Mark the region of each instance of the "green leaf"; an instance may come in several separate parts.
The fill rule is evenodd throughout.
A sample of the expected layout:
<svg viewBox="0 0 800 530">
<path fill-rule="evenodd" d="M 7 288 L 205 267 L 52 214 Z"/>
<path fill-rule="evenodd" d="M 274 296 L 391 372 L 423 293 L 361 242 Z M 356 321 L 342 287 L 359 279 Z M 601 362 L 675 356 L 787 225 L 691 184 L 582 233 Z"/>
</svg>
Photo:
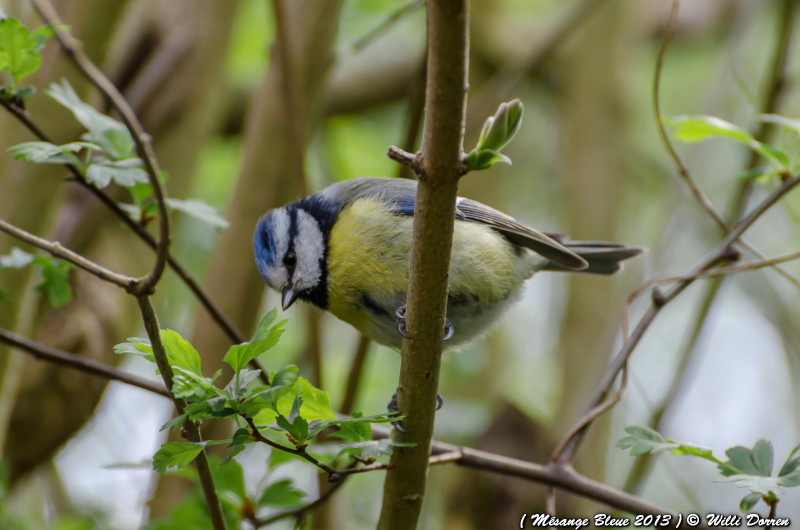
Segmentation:
<svg viewBox="0 0 800 530">
<path fill-rule="evenodd" d="M 762 476 L 771 476 L 774 461 L 773 448 L 771 442 L 764 439 L 759 439 L 752 450 L 754 463 Z"/>
<path fill-rule="evenodd" d="M 14 158 L 36 163 L 63 164 L 72 164 L 80 167 L 80 160 L 73 154 L 85 150 L 100 150 L 99 146 L 86 142 L 74 142 L 58 146 L 48 142 L 36 141 L 31 141 L 18 144 L 8 148 L 7 151 L 13 154 Z"/>
<path fill-rule="evenodd" d="M 26 267 L 34 261 L 35 256 L 26 252 L 17 247 L 12 247 L 10 253 L 0 257 L 0 269 L 6 268 L 21 269 Z"/>
<path fill-rule="evenodd" d="M 643 454 L 650 453 L 657 455 L 669 450 L 670 451 L 678 449 L 678 445 L 672 442 L 668 442 L 660 433 L 648 427 L 632 425 L 624 429 L 629 436 L 622 438 L 617 442 L 616 447 L 624 449 L 630 448 L 631 457 Z"/>
<path fill-rule="evenodd" d="M 729 459 L 728 464 L 739 470 L 741 475 L 769 476 L 770 472 L 763 473 L 759 463 L 757 463 L 754 451 L 742 446 L 735 446 L 725 451 Z M 755 445 L 758 446 L 761 440 Z"/>
<path fill-rule="evenodd" d="M 800 467 L 800 456 L 795 457 L 795 455 L 800 449 L 800 444 L 792 450 L 786 461 L 779 472 L 779 476 L 783 476 L 788 475 L 792 473 Z"/>
<path fill-rule="evenodd" d="M 675 127 L 675 135 L 679 140 L 689 143 L 695 143 L 717 138 L 727 138 L 743 143 L 761 154 L 767 158 L 777 162 L 783 168 L 787 168 L 789 164 L 789 159 L 787 155 L 775 147 L 759 142 L 749 133 L 743 129 L 729 122 L 713 116 L 701 115 L 686 115 L 684 116 L 666 117 L 662 120 L 667 124 Z"/>
<path fill-rule="evenodd" d="M 236 373 L 229 383 L 225 386 L 224 391 L 229 395 L 236 398 L 243 396 L 246 390 L 248 385 L 257 379 L 261 372 L 261 370 L 252 370 L 244 369 Z"/>
<path fill-rule="evenodd" d="M 127 339 L 127 342 L 115 345 L 113 349 L 116 354 L 132 354 L 140 356 L 151 362 L 155 363 L 155 359 L 153 354 L 153 350 L 149 339 L 133 337 Z"/>
<path fill-rule="evenodd" d="M 231 347 L 222 360 L 232 367 L 235 372 L 240 372 L 251 361 L 276 345 L 284 331 L 283 327 L 287 321 L 282 321 L 267 329 L 274 317 L 264 326 L 265 319 L 273 312 L 269 312 L 262 320 L 253 338 L 250 342 L 240 344 Z"/>
<path fill-rule="evenodd" d="M 739 505 L 741 512 L 747 512 L 750 510 L 761 500 L 762 496 L 760 493 L 751 493 L 742 498 Z"/>
<path fill-rule="evenodd" d="M 689 143 L 695 143 L 717 138 L 729 138 L 750 145 L 757 142 L 754 137 L 745 130 L 729 122 L 713 116 L 703 115 L 682 115 L 671 117 L 664 117 L 663 122 L 676 128 L 674 134 L 679 140 Z"/>
<path fill-rule="evenodd" d="M 0 71 L 8 72 L 12 79 L 12 88 L 16 88 L 17 83 L 23 78 L 36 72 L 42 64 L 42 57 L 40 51 L 43 45 L 40 39 L 31 33 L 19 20 L 12 18 L 0 19 Z"/>
<path fill-rule="evenodd" d="M 373 433 L 369 423 L 359 422 L 348 422 L 340 425 L 340 430 L 330 435 L 331 438 L 338 438 L 350 443 L 354 443 L 366 441 L 371 441 L 373 438 Z M 359 412 L 353 413 L 353 418 L 361 418 L 364 416 Z"/>
<path fill-rule="evenodd" d="M 475 151 L 494 151 L 498 152 L 509 143 L 518 131 L 521 125 L 524 109 L 520 99 L 516 99 L 510 102 L 503 103 L 499 106 L 494 116 L 487 119 L 481 132 Z"/>
<path fill-rule="evenodd" d="M 159 433 L 168 429 L 175 431 L 183 425 L 188 417 L 186 414 L 182 414 L 173 418 L 163 425 L 159 430 Z"/>
<path fill-rule="evenodd" d="M 373 460 L 383 456 L 390 456 L 393 451 L 393 447 L 415 447 L 416 443 L 394 441 L 390 439 L 376 440 L 350 443 L 341 446 L 346 453 L 353 454 L 358 454 L 363 458 Z"/>
<path fill-rule="evenodd" d="M 293 479 L 285 479 L 269 484 L 260 497 L 258 503 L 259 507 L 285 508 L 289 508 L 303 505 L 306 493 L 295 487 Z"/>
<path fill-rule="evenodd" d="M 36 288 L 47 295 L 50 305 L 56 308 L 66 305 L 72 299 L 72 290 L 69 281 L 69 271 L 74 267 L 71 263 L 43 256 L 38 256 L 34 258 L 34 263 L 41 266 L 43 281 L 37 285 Z"/>
<path fill-rule="evenodd" d="M 142 161 L 136 157 L 122 160 L 93 160 L 86 171 L 86 180 L 90 183 L 101 189 L 107 187 L 112 181 L 118 185 L 124 187 L 134 186 L 139 183 L 149 182 L 148 175 L 141 167 Z"/>
<path fill-rule="evenodd" d="M 288 393 L 297 382 L 299 370 L 296 365 L 288 365 L 272 376 L 271 380 L 272 384 L 270 387 L 257 391 L 247 397 L 240 407 L 241 412 L 250 417 L 254 415 L 264 407 L 271 407 L 273 411 L 278 412 L 278 400 Z"/>
<path fill-rule="evenodd" d="M 336 420 L 336 414 L 330 404 L 330 399 L 327 393 L 314 387 L 306 378 L 299 377 L 289 391 L 280 396 L 277 401 L 276 407 L 262 408 L 254 418 L 257 424 L 268 424 L 275 421 L 278 413 L 286 415 L 290 412 L 294 400 L 298 395 L 303 398 L 301 413 L 306 420 Z"/>
<path fill-rule="evenodd" d="M 192 443 L 194 442 L 170 442 L 162 445 L 158 452 L 153 456 L 153 469 L 159 473 L 164 473 L 168 468 L 175 467 L 183 467 L 192 462 L 209 442 Z"/>
<path fill-rule="evenodd" d="M 202 375 L 201 360 L 199 355 L 192 345 L 176 332 L 168 329 L 164 329 L 160 331 L 160 336 L 167 354 L 169 364 L 174 367 L 180 367 L 198 375 Z"/>
<path fill-rule="evenodd" d="M 279 428 L 289 433 L 292 437 L 291 441 L 298 447 L 304 445 L 309 438 L 309 422 L 303 418 L 300 413 L 300 409 L 303 401 L 300 396 L 296 396 L 292 406 L 292 410 L 288 416 L 278 415 L 277 420 L 277 424 Z"/>
<path fill-rule="evenodd" d="M 112 160 L 123 160 L 135 157 L 135 144 L 127 128 L 120 122 L 103 114 L 90 105 L 82 101 L 70 84 L 65 79 L 60 83 L 53 83 L 47 91 L 50 96 L 73 113 L 74 117 L 89 131 L 82 138 L 101 147 L 102 151 Z"/>
<path fill-rule="evenodd" d="M 166 201 L 167 205 L 170 209 L 179 211 L 186 214 L 207 224 L 214 228 L 224 229 L 229 227 L 229 222 L 219 215 L 216 209 L 200 200 L 194 199 L 181 200 L 177 199 L 167 198 Z"/>
<path fill-rule="evenodd" d="M 277 317 L 278 312 L 278 308 L 274 308 L 263 315 L 258 324 L 253 337 L 250 342 L 253 343 L 261 342 L 267 339 L 270 334 L 271 325 Z"/>
<path fill-rule="evenodd" d="M 513 165 L 511 159 L 505 155 L 497 151 L 485 149 L 478 150 L 477 148 L 469 153 L 466 159 L 466 165 L 468 169 L 473 171 L 478 170 L 484 170 L 488 169 L 497 163 L 505 163 L 509 165 Z"/>
<path fill-rule="evenodd" d="M 213 379 L 206 378 L 196 373 L 179 366 L 173 366 L 174 371 L 172 392 L 177 397 L 183 398 L 190 401 L 211 400 L 214 398 L 218 398 L 215 403 L 208 402 L 214 412 L 220 412 L 225 406 L 226 395 L 220 390 L 214 386 Z"/>
<path fill-rule="evenodd" d="M 754 493 L 758 493 L 762 495 L 767 495 L 772 494 L 778 496 L 780 495 L 780 486 L 777 477 L 770 477 L 742 474 L 735 475 L 715 480 L 720 483 L 731 482 L 738 487 L 747 488 Z"/>
</svg>

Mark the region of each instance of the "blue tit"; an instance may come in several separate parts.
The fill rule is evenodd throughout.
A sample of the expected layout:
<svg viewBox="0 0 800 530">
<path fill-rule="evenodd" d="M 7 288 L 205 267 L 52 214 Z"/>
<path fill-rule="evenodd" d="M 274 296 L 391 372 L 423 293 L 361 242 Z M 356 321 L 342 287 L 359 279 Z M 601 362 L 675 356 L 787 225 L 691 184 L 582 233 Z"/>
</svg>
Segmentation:
<svg viewBox="0 0 800 530">
<path fill-rule="evenodd" d="M 318 193 L 268 212 L 258 222 L 254 237 L 255 258 L 260 273 L 268 286 L 282 294 L 282 305 L 285 311 L 298 299 L 311 303 L 348 323 L 376 342 L 399 350 L 403 337 L 402 310 L 405 306 L 411 258 L 412 229 L 417 183 L 411 180 L 390 178 L 357 178 L 335 184 Z M 470 199 L 458 198 L 448 288 L 447 315 L 450 336 L 445 345 L 448 349 L 466 344 L 488 332 L 510 306 L 520 298 L 525 281 L 538 271 L 566 271 L 611 275 L 622 268 L 622 262 L 643 252 L 641 248 L 612 243 L 571 241 L 564 236 L 539 232 L 494 209 Z"/>
</svg>

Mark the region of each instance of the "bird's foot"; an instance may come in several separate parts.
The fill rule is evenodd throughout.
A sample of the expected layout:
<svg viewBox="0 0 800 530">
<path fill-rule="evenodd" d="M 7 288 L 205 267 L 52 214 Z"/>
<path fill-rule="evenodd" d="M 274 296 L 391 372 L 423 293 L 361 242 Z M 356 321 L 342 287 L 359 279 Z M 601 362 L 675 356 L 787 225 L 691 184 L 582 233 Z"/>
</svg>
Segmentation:
<svg viewBox="0 0 800 530">
<path fill-rule="evenodd" d="M 387 409 L 392 416 L 400 416 L 401 414 L 398 408 L 397 403 L 397 392 L 395 392 L 387 406 Z M 396 420 L 391 423 L 395 429 L 402 433 L 406 433 L 411 432 L 402 426 L 402 420 Z"/>
<path fill-rule="evenodd" d="M 401 336 L 407 339 L 410 339 L 406 332 L 406 305 L 403 305 L 396 310 L 396 320 L 398 332 L 402 335 Z M 393 401 L 396 397 L 396 393 L 393 399 Z"/>
<path fill-rule="evenodd" d="M 395 393 L 388 404 L 387 409 L 391 415 L 395 416 L 399 416 L 401 415 L 397 405 L 397 393 Z M 390 423 L 399 431 L 403 433 L 411 432 L 402 426 L 402 420 L 398 420 Z M 444 402 L 442 397 L 437 394 L 437 404 L 436 411 L 440 410 L 443 406 Z"/>
<path fill-rule="evenodd" d="M 401 336 L 407 339 L 412 338 L 407 334 L 406 327 L 406 304 L 397 309 L 396 314 L 397 329 Z M 453 337 L 455 330 L 453 325 L 450 319 L 445 319 L 444 328 L 444 335 L 443 340 L 446 341 Z"/>
</svg>

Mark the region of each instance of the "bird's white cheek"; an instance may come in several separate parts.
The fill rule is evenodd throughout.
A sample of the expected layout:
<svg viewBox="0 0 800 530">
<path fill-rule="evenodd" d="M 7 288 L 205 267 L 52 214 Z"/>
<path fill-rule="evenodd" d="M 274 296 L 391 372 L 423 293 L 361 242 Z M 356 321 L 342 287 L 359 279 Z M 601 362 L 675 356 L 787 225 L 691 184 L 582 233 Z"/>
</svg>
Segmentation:
<svg viewBox="0 0 800 530">
<path fill-rule="evenodd" d="M 314 288 L 319 284 L 322 275 L 321 264 L 321 259 L 324 254 L 324 238 L 317 222 L 312 216 L 300 208 L 296 216 L 297 228 L 297 237 L 295 238 L 294 249 L 297 256 L 297 265 L 293 277 L 293 286 L 297 289 L 302 290 Z"/>
</svg>

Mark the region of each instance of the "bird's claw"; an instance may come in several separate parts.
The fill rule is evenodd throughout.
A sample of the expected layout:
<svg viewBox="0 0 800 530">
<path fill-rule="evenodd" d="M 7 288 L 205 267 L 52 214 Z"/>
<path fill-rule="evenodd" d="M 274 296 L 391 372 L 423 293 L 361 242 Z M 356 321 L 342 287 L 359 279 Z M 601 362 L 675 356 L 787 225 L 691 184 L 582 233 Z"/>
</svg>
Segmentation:
<svg viewBox="0 0 800 530">
<path fill-rule="evenodd" d="M 404 305 L 397 309 L 396 314 L 397 329 L 401 336 L 407 339 L 412 338 L 407 334 L 406 327 L 406 306 Z M 450 320 L 451 319 L 445 319 L 444 328 L 444 335 L 443 340 L 446 341 L 452 338 L 455 332 L 454 326 Z"/>
<path fill-rule="evenodd" d="M 395 416 L 399 416 L 400 412 L 397 405 L 397 392 L 392 397 L 390 401 L 387 406 L 389 413 Z M 402 426 L 402 420 L 392 421 L 391 423 L 395 429 L 404 434 L 411 432 Z M 442 397 L 437 394 L 437 402 L 436 411 L 440 410 L 443 406 L 444 402 Z"/>
<path fill-rule="evenodd" d="M 453 337 L 455 331 L 454 327 L 452 323 L 449 319 L 445 319 L 444 330 L 444 335 L 443 340 L 446 341 Z"/>
<path fill-rule="evenodd" d="M 397 405 L 397 393 L 395 393 L 388 404 L 387 409 L 392 416 L 397 416 L 401 415 Z M 391 423 L 395 429 L 402 433 L 406 434 L 410 432 L 402 426 L 402 420 L 396 420 Z"/>
<path fill-rule="evenodd" d="M 405 321 L 406 321 L 405 317 L 406 311 L 406 305 L 403 305 L 396 310 L 396 320 L 398 332 L 402 335 L 401 336 L 407 339 L 410 339 L 406 332 Z"/>
</svg>

